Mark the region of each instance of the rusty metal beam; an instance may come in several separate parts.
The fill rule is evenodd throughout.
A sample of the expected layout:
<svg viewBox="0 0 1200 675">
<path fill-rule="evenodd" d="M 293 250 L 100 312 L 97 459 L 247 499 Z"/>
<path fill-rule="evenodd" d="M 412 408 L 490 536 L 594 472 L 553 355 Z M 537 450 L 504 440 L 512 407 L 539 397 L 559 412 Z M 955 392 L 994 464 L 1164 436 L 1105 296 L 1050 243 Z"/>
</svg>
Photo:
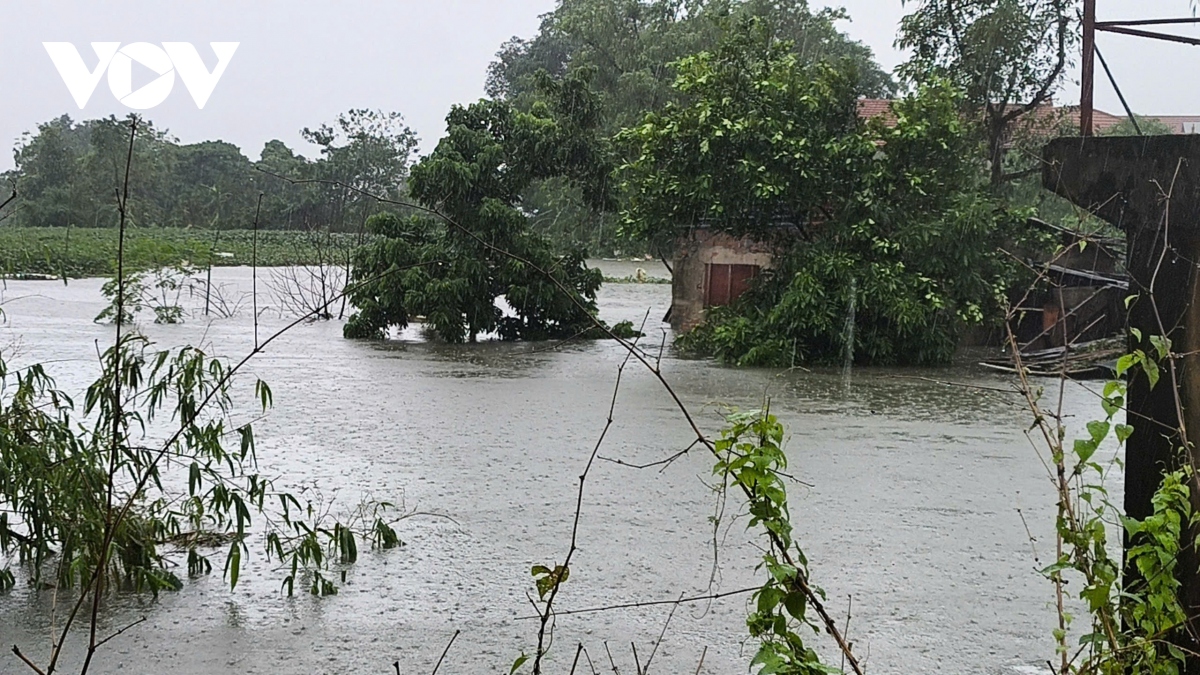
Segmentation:
<svg viewBox="0 0 1200 675">
<path fill-rule="evenodd" d="M 1095 46 L 1095 53 L 1122 105 L 1138 136 L 1144 135 L 1135 115 L 1129 105 L 1114 76 L 1098 46 Z"/>
<path fill-rule="evenodd" d="M 1195 46 L 1200 46 L 1200 38 L 1195 38 L 1147 31 L 1120 26 L 1093 24 L 1094 30 L 1148 38 L 1174 42 Z"/>
<path fill-rule="evenodd" d="M 1079 136 L 1091 136 L 1094 129 L 1092 122 L 1093 112 L 1096 107 L 1096 0 L 1084 0 L 1084 59 L 1081 63 L 1082 76 L 1080 81 L 1079 116 Z"/>
<path fill-rule="evenodd" d="M 1083 45 L 1082 57 L 1080 121 L 1080 132 L 1083 137 L 1093 136 L 1095 58 L 1096 0 L 1084 0 L 1084 6 L 1082 19 Z"/>
<path fill-rule="evenodd" d="M 1200 24 L 1200 17 L 1191 17 L 1189 18 L 1159 19 L 1112 21 L 1096 22 L 1097 28 L 1120 26 L 1172 25 L 1187 24 Z"/>
<path fill-rule="evenodd" d="M 1200 17 L 1152 19 L 1096 22 L 1096 0 L 1083 0 L 1083 10 L 1081 15 L 1082 31 L 1081 89 L 1080 112 L 1080 134 L 1086 137 L 1094 135 L 1094 101 L 1095 59 L 1097 54 L 1096 35 L 1098 31 L 1173 42 L 1200 47 L 1200 39 L 1132 28 L 1136 26 L 1200 25 Z M 1131 119 L 1133 115 L 1118 88 L 1118 93 Z M 1111 73 L 1105 65 L 1110 81 L 1116 86 Z"/>
</svg>

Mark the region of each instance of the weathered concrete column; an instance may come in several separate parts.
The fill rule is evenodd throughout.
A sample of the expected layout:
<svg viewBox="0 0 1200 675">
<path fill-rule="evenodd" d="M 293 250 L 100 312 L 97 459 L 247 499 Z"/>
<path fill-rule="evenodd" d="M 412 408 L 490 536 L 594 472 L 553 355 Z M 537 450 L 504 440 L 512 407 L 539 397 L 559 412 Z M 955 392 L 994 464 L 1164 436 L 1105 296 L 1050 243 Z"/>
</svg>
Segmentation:
<svg viewBox="0 0 1200 675">
<path fill-rule="evenodd" d="M 1186 429 L 1194 464 L 1200 435 L 1200 354 L 1200 289 L 1197 263 L 1200 259 L 1200 136 L 1060 138 L 1045 147 L 1044 186 L 1122 229 L 1127 235 L 1130 293 L 1139 295 L 1130 307 L 1127 324 L 1146 337 L 1165 334 L 1172 340 L 1174 353 L 1193 354 L 1176 362 L 1183 420 L 1179 418 L 1171 378 L 1164 363 L 1161 381 L 1152 390 L 1144 373 L 1131 374 L 1127 397 L 1128 421 L 1135 429 L 1127 445 L 1124 507 L 1128 515 L 1141 519 L 1152 513 L 1151 498 L 1160 484 L 1163 470 L 1180 465 L 1184 444 L 1179 429 Z M 1200 561 L 1193 547 L 1186 545 L 1178 569 L 1188 616 L 1200 617 Z M 1200 507 L 1200 490 L 1192 489 L 1193 509 Z M 1131 336 L 1131 347 L 1153 352 L 1148 342 L 1134 344 Z M 1200 673 L 1200 663 L 1190 663 L 1188 673 Z"/>
</svg>

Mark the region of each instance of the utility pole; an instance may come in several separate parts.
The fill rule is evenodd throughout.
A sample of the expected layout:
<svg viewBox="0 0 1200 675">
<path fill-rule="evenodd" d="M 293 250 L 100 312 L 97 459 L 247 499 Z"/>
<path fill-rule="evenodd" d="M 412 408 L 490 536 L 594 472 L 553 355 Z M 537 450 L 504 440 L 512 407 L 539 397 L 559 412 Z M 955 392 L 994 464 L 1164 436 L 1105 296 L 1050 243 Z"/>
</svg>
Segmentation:
<svg viewBox="0 0 1200 675">
<path fill-rule="evenodd" d="M 1096 0 L 1084 0 L 1082 35 L 1081 85 L 1080 132 L 1083 137 L 1093 136 L 1094 126 L 1095 35 L 1096 31 Z"/>
</svg>

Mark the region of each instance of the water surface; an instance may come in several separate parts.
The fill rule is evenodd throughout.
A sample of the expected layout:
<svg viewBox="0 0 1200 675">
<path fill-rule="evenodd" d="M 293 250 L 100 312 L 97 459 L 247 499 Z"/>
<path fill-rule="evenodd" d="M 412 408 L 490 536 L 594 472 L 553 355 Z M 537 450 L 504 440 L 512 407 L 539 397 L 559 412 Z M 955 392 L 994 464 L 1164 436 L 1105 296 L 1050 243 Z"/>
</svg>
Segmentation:
<svg viewBox="0 0 1200 675">
<path fill-rule="evenodd" d="M 529 621 L 530 566 L 561 561 L 569 542 L 579 474 L 604 424 L 623 350 L 611 342 L 450 345 L 411 340 L 343 341 L 339 321 L 302 325 L 273 343 L 240 380 L 242 416 L 253 417 L 252 385 L 256 376 L 272 384 L 276 406 L 256 428 L 260 464 L 280 485 L 336 505 L 351 505 L 365 496 L 444 516 L 413 517 L 397 527 L 407 546 L 390 552 L 363 552 L 337 597 L 281 596 L 281 572 L 255 553 L 235 592 L 214 574 L 156 599 L 120 595 L 102 614 L 105 632 L 145 616 L 148 620 L 106 646 L 92 670 L 96 673 L 389 673 L 398 659 L 403 673 L 428 673 L 454 631 L 461 630 L 441 673 L 506 673 L 516 656 L 536 646 L 536 623 Z M 791 485 L 792 514 L 816 583 L 827 591 L 829 609 L 842 621 L 853 596 L 849 634 L 872 674 L 1011 673 L 1043 663 L 1053 652 L 1052 588 L 1037 572 L 1029 534 L 1044 566 L 1051 555 L 1054 494 L 1042 463 L 1022 431 L 1029 425 L 1016 397 L 990 390 L 1008 387 L 1007 379 L 969 366 L 924 370 L 859 369 L 847 383 L 838 372 L 737 370 L 675 356 L 667 338 L 661 369 L 706 431 L 716 432 L 727 409 L 760 407 L 766 399 L 788 427 L 791 472 L 813 486 Z M 731 500 L 714 562 L 710 458 L 694 451 L 661 472 L 599 462 L 589 476 L 571 577 L 558 597 L 562 610 L 742 589 L 753 585 L 759 552 Z M 91 321 L 104 305 L 98 279 L 70 282 L 7 282 L 0 345 L 16 345 L 15 365 L 43 361 L 65 390 L 80 391 L 97 372 L 96 347 L 112 340 L 112 328 Z M 680 608 L 654 658 L 655 673 L 693 673 L 706 646 L 703 673 L 745 672 L 754 649 L 745 642 L 746 595 Z M 613 423 L 600 455 L 636 464 L 662 459 L 690 444 L 691 430 L 656 378 L 632 365 L 622 380 Z M 633 672 L 632 641 L 644 661 L 663 628 L 668 606 L 560 617 L 550 672 L 568 672 L 577 642 L 584 642 L 599 670 L 608 671 L 605 640 L 622 670 Z M 47 652 L 55 613 L 54 594 L 21 586 L 0 599 L 0 673 L 22 672 L 9 644 L 41 659 Z M 157 327 L 144 316 L 142 330 L 162 348 L 201 343 L 220 355 L 239 358 L 254 344 L 249 304 L 236 317 Z M 656 358 L 667 327 L 660 321 L 670 302 L 670 285 L 608 284 L 600 293 L 601 317 L 610 322 L 647 319 L 644 345 Z M 1079 423 L 1097 413 L 1092 395 L 1073 385 L 1066 393 L 1066 409 Z M 260 302 L 260 333 L 265 336 L 288 322 L 265 292 Z M 215 281 L 248 291 L 249 269 L 216 270 Z M 638 265 L 659 276 L 660 264 L 604 263 L 609 276 L 631 275 Z M 65 666 L 76 665 L 85 636 L 78 635 Z M 816 639 L 823 654 L 837 662 L 828 640 Z"/>
</svg>

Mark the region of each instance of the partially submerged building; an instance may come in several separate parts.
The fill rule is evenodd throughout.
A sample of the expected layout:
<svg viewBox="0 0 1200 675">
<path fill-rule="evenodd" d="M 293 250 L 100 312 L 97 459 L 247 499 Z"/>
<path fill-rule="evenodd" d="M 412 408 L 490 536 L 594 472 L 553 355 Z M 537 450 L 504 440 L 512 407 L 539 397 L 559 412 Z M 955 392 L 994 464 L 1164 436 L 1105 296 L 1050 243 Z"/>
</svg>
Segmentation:
<svg viewBox="0 0 1200 675">
<path fill-rule="evenodd" d="M 1061 347 L 1068 333 L 1074 340 L 1099 338 L 1111 334 L 1122 326 L 1128 285 L 1120 261 L 1119 242 L 1096 241 L 1082 250 L 1071 250 L 1078 235 L 1039 221 L 1034 225 L 1055 230 L 1068 254 L 1050 265 L 1046 277 L 1057 290 L 1028 296 L 1025 318 L 1020 323 L 1017 336 L 1024 348 Z M 751 287 L 753 280 L 772 267 L 781 244 L 736 237 L 699 223 L 678 240 L 673 263 L 672 307 L 665 318 L 675 331 L 688 331 L 703 323 L 707 309 L 731 304 Z M 857 112 L 862 119 L 882 119 L 885 124 L 894 125 L 896 120 L 890 99 L 859 99 Z M 1057 107 L 1050 103 L 1040 108 L 1034 118 L 1051 125 L 1067 120 L 1078 126 L 1079 108 Z M 1150 116 L 1178 134 L 1200 133 L 1200 116 Z M 1117 125 L 1123 118 L 1095 110 L 1094 124 L 1098 133 Z M 981 334 L 967 339 L 968 343 L 995 343 L 996 335 Z M 791 223 L 781 223 L 781 240 L 798 229 Z M 1030 265 L 1043 266 L 1047 261 L 1029 260 Z"/>
<path fill-rule="evenodd" d="M 1124 242 L 1097 235 L 1083 237 L 1078 233 L 1032 218 L 1029 224 L 1057 235 L 1061 253 L 1051 260 L 1029 258 L 1027 262 L 1031 268 L 1042 270 L 1044 282 L 1027 294 L 1018 309 L 1018 319 L 1014 332 L 1022 351 L 1054 348 L 1102 339 L 1120 332 L 1126 320 L 1125 300 L 1129 293 L 1128 277 L 1123 266 Z"/>
<path fill-rule="evenodd" d="M 737 238 L 709 227 L 696 227 L 678 241 L 672 268 L 672 305 L 667 317 L 674 331 L 688 331 L 703 323 L 707 308 L 729 305 L 749 289 L 752 281 L 773 264 L 776 246 L 748 238 Z"/>
</svg>

